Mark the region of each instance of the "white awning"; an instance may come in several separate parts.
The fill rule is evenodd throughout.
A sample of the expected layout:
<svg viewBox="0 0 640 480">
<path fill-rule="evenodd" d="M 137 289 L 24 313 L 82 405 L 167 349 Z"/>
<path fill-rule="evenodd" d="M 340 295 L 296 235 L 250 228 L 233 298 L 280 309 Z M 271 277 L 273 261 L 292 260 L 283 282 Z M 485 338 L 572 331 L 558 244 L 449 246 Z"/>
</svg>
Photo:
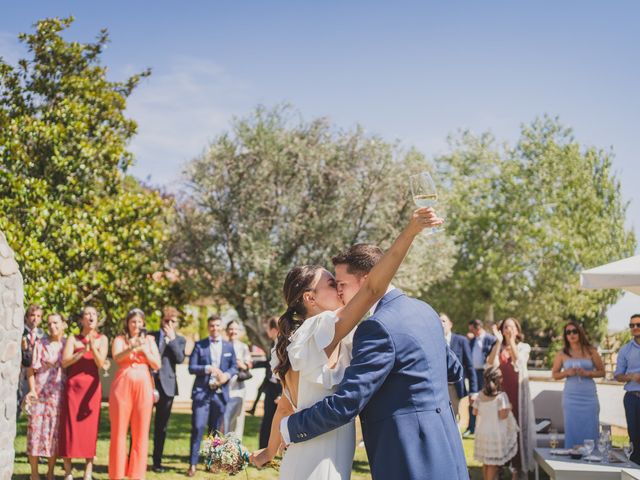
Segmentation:
<svg viewBox="0 0 640 480">
<path fill-rule="evenodd" d="M 581 287 L 585 289 L 603 289 L 620 288 L 633 293 L 640 295 L 640 255 L 632 257 L 607 264 L 583 271 L 580 277 L 581 283 Z"/>
</svg>

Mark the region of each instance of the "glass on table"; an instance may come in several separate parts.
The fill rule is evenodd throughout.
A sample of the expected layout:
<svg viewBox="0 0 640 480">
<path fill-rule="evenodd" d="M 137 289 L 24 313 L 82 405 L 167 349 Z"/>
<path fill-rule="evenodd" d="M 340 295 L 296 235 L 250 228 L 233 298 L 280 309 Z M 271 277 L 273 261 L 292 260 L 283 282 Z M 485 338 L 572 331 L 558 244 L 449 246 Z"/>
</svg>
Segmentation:
<svg viewBox="0 0 640 480">
<path fill-rule="evenodd" d="M 633 443 L 629 440 L 628 440 L 623 443 L 623 451 L 626 457 L 628 462 L 630 463 L 630 458 L 633 452 Z"/>
<path fill-rule="evenodd" d="M 602 455 L 602 459 L 603 463 L 608 461 L 608 453 L 609 439 L 607 435 L 602 433 L 599 437 L 598 442 L 598 449 L 601 455 Z"/>
<path fill-rule="evenodd" d="M 558 447 L 559 443 L 559 440 L 558 433 L 557 429 L 552 429 L 548 432 L 550 432 L 549 443 L 551 449 L 554 450 Z"/>
<path fill-rule="evenodd" d="M 584 447 L 586 455 L 585 454 L 585 459 L 588 463 L 590 460 L 590 456 L 594 450 L 595 448 L 595 441 L 592 439 L 585 439 L 584 442 Z"/>
</svg>

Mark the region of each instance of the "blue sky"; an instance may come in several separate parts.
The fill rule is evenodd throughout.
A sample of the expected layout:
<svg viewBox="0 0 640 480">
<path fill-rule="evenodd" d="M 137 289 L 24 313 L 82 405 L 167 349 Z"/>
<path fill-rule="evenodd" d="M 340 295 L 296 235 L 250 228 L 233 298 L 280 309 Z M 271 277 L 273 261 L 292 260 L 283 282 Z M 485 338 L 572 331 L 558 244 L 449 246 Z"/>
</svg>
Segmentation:
<svg viewBox="0 0 640 480">
<path fill-rule="evenodd" d="M 153 74 L 130 99 L 129 112 L 139 123 L 139 134 L 131 145 L 138 160 L 132 172 L 155 183 L 170 185 L 178 179 L 184 163 L 201 152 L 209 141 L 227 128 L 232 117 L 248 114 L 258 103 L 270 106 L 286 101 L 298 108 L 305 118 L 327 116 L 345 129 L 360 122 L 368 131 L 415 146 L 429 155 L 447 152 L 447 135 L 466 128 L 476 132 L 491 130 L 499 139 L 514 141 L 521 125 L 545 113 L 556 115 L 574 130 L 579 142 L 612 150 L 615 154 L 614 167 L 622 183 L 624 198 L 631 202 L 627 218 L 640 239 L 640 162 L 637 151 L 640 128 L 640 31 L 637 27 L 640 5 L 636 0 L 607 2 L 587 0 L 520 2 L 494 1 L 476 2 L 378 1 L 269 2 L 247 1 L 135 2 L 118 0 L 107 2 L 17 2 L 0 16 L 0 55 L 14 61 L 23 51 L 14 38 L 41 17 L 74 15 L 77 19 L 68 36 L 83 41 L 93 39 L 101 27 L 109 28 L 112 42 L 104 57 L 114 79 L 152 66 Z M 612 327 L 623 327 L 632 311 L 640 310 L 640 297 L 630 295 L 609 312 Z"/>
</svg>

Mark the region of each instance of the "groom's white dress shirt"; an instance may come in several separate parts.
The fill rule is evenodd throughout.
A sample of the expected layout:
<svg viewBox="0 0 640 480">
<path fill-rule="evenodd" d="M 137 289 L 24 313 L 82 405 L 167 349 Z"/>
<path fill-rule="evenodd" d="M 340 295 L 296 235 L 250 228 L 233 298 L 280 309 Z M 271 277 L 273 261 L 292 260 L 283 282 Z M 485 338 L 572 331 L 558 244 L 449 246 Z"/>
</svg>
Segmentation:
<svg viewBox="0 0 640 480">
<path fill-rule="evenodd" d="M 289 416 L 281 418 L 280 425 L 280 430 L 283 441 L 285 445 L 289 445 L 291 443 L 290 438 L 288 427 L 288 422 Z M 377 300 L 374 304 L 368 313 L 367 317 L 373 315 L 380 301 L 381 300 Z M 385 295 L 396 288 L 391 283 L 386 290 Z"/>
</svg>

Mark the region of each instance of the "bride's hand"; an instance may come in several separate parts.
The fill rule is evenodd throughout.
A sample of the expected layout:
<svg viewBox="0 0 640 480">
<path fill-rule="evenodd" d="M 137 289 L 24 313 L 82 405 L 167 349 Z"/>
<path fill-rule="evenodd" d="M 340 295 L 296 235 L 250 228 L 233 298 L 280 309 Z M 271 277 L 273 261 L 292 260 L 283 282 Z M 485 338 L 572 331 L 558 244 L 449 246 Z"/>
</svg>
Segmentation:
<svg viewBox="0 0 640 480">
<path fill-rule="evenodd" d="M 444 223 L 444 219 L 438 217 L 433 208 L 429 207 L 421 208 L 414 211 L 410 222 L 407 228 L 414 234 L 416 235 L 426 228 L 436 227 Z"/>
<path fill-rule="evenodd" d="M 261 468 L 273 458 L 269 454 L 267 448 L 263 448 L 252 453 L 249 458 L 250 463 L 251 463 L 258 468 Z"/>
</svg>

